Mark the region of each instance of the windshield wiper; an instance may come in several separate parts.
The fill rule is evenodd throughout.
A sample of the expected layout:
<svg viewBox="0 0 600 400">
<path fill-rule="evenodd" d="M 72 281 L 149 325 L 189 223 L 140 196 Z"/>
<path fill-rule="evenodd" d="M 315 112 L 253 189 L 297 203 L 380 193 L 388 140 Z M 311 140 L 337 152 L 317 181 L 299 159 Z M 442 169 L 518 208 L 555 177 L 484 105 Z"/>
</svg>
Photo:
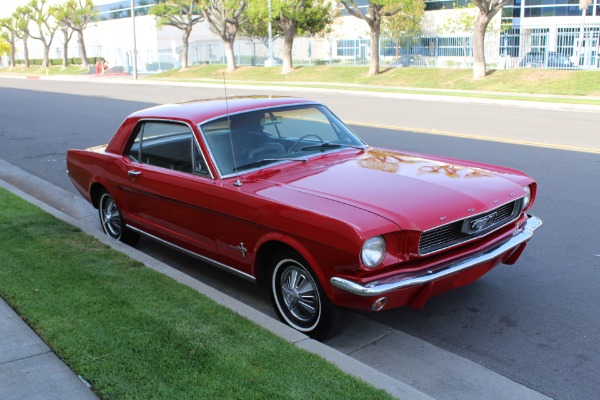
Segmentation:
<svg viewBox="0 0 600 400">
<path fill-rule="evenodd" d="M 308 160 L 305 158 L 267 158 L 239 166 L 234 168 L 233 171 L 238 171 L 252 168 L 278 161 L 294 161 L 305 162 Z"/>
<path fill-rule="evenodd" d="M 316 150 L 335 148 L 345 147 L 349 147 L 357 149 L 364 150 L 366 146 L 361 146 L 349 144 L 337 143 L 324 142 L 320 144 L 308 146 L 301 148 L 301 151 Z"/>
</svg>

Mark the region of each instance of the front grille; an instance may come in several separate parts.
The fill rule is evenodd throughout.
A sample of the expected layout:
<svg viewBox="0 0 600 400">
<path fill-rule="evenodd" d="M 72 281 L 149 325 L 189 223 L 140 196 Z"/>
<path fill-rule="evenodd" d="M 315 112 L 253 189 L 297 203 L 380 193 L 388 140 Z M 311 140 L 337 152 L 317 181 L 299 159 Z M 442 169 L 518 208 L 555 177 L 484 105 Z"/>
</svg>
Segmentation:
<svg viewBox="0 0 600 400">
<path fill-rule="evenodd" d="M 493 231 L 517 218 L 520 213 L 522 201 L 519 199 L 482 214 L 465 219 L 457 221 L 423 232 L 419 244 L 419 253 L 423 255 L 467 241 L 484 235 Z M 468 233 L 464 227 L 471 221 L 481 219 L 495 214 L 492 221 L 485 228 L 474 233 Z"/>
</svg>

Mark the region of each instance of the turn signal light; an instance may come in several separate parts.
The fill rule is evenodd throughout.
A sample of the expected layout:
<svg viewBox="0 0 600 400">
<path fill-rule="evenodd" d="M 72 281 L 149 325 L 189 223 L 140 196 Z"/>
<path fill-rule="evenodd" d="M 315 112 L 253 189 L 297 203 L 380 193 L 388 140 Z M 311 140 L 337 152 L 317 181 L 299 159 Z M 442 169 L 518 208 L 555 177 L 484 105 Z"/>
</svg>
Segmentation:
<svg viewBox="0 0 600 400">
<path fill-rule="evenodd" d="M 387 302 L 387 298 L 386 297 L 382 297 L 374 302 L 372 306 L 372 310 L 375 311 L 379 311 L 385 306 Z"/>
</svg>

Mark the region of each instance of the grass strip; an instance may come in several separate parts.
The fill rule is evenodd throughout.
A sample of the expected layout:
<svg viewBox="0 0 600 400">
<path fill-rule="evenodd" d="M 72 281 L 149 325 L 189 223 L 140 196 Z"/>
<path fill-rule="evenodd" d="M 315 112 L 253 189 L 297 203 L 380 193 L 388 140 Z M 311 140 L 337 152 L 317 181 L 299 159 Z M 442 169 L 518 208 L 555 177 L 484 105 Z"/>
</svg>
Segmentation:
<svg viewBox="0 0 600 400">
<path fill-rule="evenodd" d="M 359 89 L 397 91 L 420 90 L 427 94 L 432 89 L 456 91 L 465 91 L 494 98 L 500 94 L 525 95 L 582 96 L 600 96 L 600 71 L 524 69 L 491 70 L 485 79 L 473 80 L 471 69 L 425 68 L 383 68 L 381 73 L 372 77 L 367 77 L 368 67 L 342 66 L 321 66 L 299 67 L 287 74 L 281 74 L 281 67 L 240 67 L 232 72 L 225 72 L 225 67 L 221 65 L 201 65 L 182 71 L 175 69 L 147 77 L 151 79 L 210 79 L 222 84 L 224 72 L 227 81 L 268 82 L 293 85 L 298 84 L 310 87 L 316 87 L 320 85 L 345 84 L 345 88 L 359 90 Z M 561 101 L 570 102 L 567 97 Z"/>
<path fill-rule="evenodd" d="M 21 66 L 17 66 L 12 68 L 5 69 L 2 71 L 15 74 L 36 75 L 78 75 L 89 72 L 78 65 L 72 65 L 65 68 L 61 66 L 56 66 L 44 67 L 37 65 L 33 65 L 28 68 Z"/>
<path fill-rule="evenodd" d="M 527 101 L 574 104 L 600 105 L 600 70 L 565 70 L 522 68 L 489 71 L 485 79 L 473 80 L 472 69 L 431 68 L 388 68 L 382 66 L 380 74 L 371 77 L 367 76 L 368 67 L 360 66 L 300 66 L 287 74 L 281 74 L 281 67 L 256 67 L 242 66 L 229 73 L 223 64 L 193 66 L 184 71 L 175 69 L 143 77 L 149 80 L 214 83 L 222 85 L 224 76 L 229 83 L 252 85 L 261 85 L 266 83 L 275 86 L 306 87 L 394 93 L 406 93 Z M 26 68 L 22 67 L 0 70 L 4 73 L 36 75 L 81 74 L 79 67 L 70 67 L 65 70 L 57 66 L 45 69 L 38 67 Z"/>
<path fill-rule="evenodd" d="M 96 394 L 103 399 L 379 399 L 389 399 L 388 394 L 344 373 L 318 356 L 299 349 L 262 328 L 185 286 L 150 269 L 101 243 L 72 226 L 55 218 L 0 187 L 0 294 L 73 370 L 91 383 Z"/>
</svg>

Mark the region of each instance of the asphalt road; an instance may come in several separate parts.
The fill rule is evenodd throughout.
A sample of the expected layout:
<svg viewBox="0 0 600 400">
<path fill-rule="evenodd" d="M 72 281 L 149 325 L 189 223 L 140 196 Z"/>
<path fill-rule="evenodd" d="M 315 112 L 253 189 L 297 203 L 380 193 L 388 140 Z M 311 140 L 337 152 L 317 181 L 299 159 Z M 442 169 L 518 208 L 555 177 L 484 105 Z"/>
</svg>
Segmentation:
<svg viewBox="0 0 600 400">
<path fill-rule="evenodd" d="M 323 101 L 346 121 L 397 126 L 405 129 L 386 129 L 363 125 L 353 125 L 354 130 L 372 145 L 464 158 L 513 167 L 527 172 L 537 180 L 540 188 L 533 210 L 544 222 L 517 265 L 497 268 L 472 285 L 432 299 L 422 311 L 403 309 L 356 317 L 374 321 L 389 329 L 403 332 L 482 365 L 524 385 L 558 399 L 596 399 L 600 390 L 600 240 L 597 227 L 600 221 L 597 206 L 600 195 L 600 113 L 527 109 L 513 107 L 407 100 L 316 92 L 302 95 Z M 74 192 L 65 172 L 65 152 L 67 148 L 81 148 L 107 142 L 126 115 L 133 111 L 159 103 L 222 96 L 223 89 L 17 80 L 0 78 L 0 158 L 67 190 Z M 190 260 L 143 240 L 142 248 L 220 286 L 239 297 L 249 296 L 258 307 L 270 314 L 268 300 L 253 286 L 212 269 L 195 271 Z M 423 130 L 482 136 L 478 139 L 410 132 Z M 353 356 L 376 365 L 373 354 L 355 350 Z M 228 88 L 228 95 L 246 94 L 247 90 Z M 515 141 L 535 142 L 548 147 L 518 145 Z M 579 147 L 590 151 L 566 151 L 564 147 Z M 285 89 L 281 94 L 299 94 Z M 482 138 L 496 138 L 500 141 L 489 141 Z"/>
</svg>

